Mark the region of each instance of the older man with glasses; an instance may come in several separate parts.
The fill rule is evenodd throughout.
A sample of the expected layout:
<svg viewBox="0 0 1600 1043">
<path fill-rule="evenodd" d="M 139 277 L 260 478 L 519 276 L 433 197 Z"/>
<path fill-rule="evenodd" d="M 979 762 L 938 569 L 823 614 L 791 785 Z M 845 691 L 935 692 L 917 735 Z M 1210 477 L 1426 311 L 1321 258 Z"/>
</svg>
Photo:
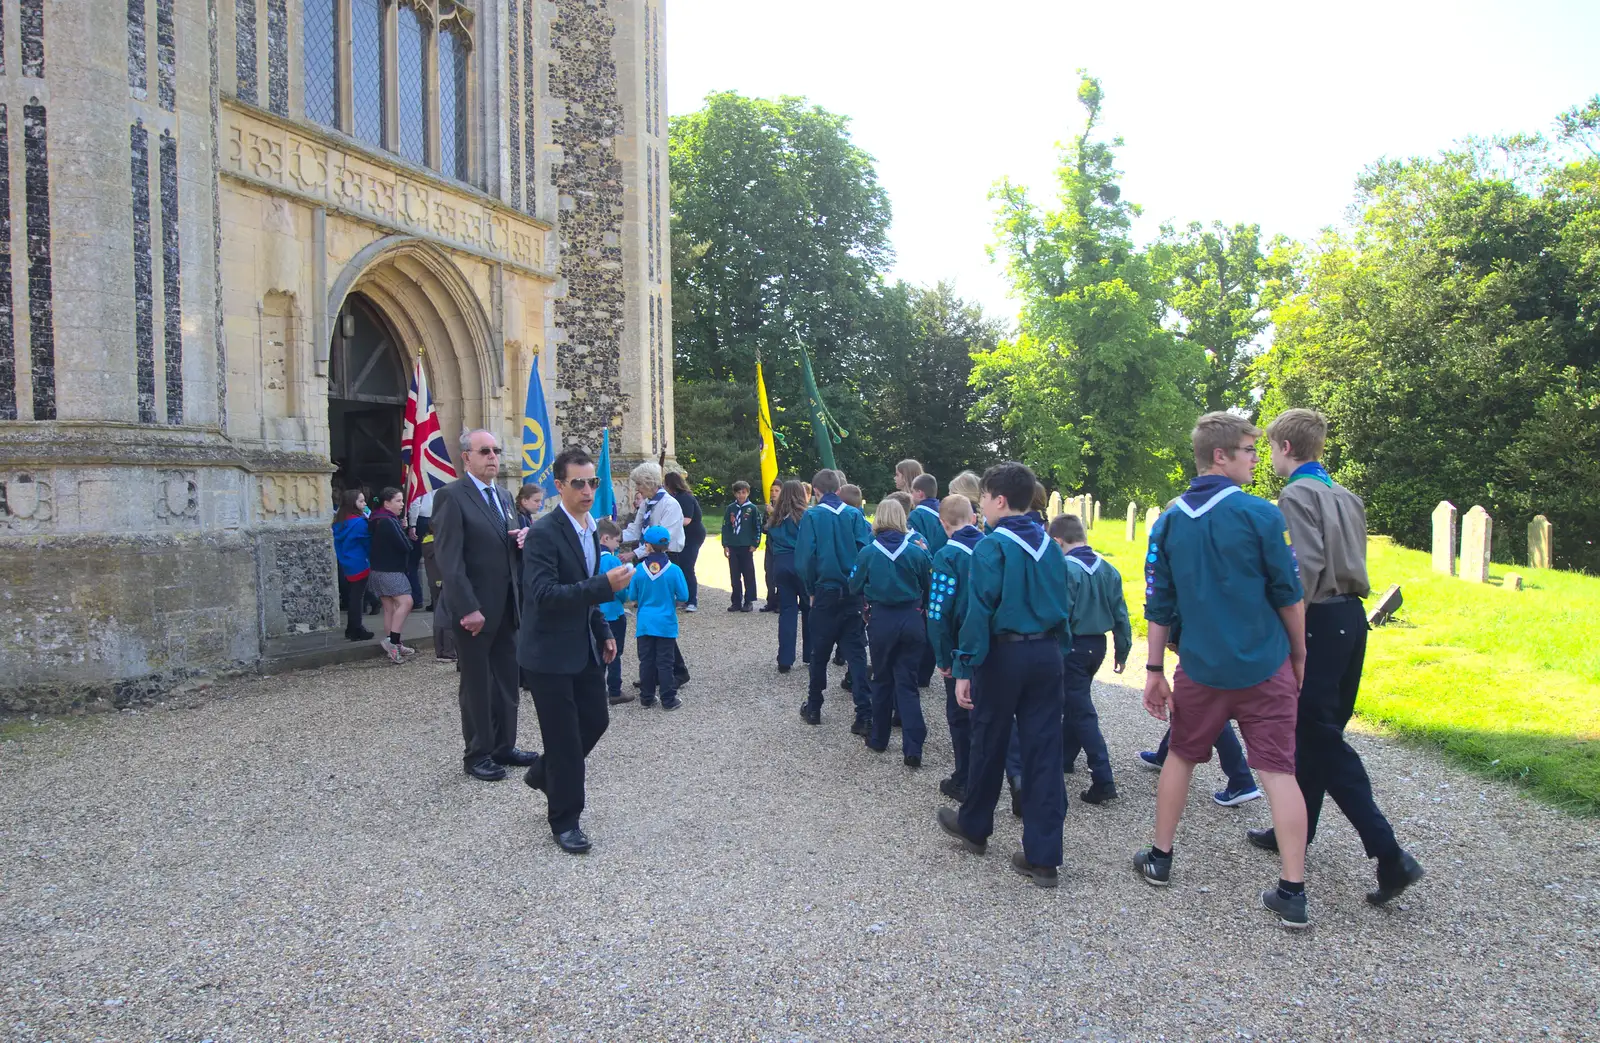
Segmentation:
<svg viewBox="0 0 1600 1043">
<path fill-rule="evenodd" d="M 521 617 L 521 533 L 510 497 L 496 485 L 502 450 L 493 433 L 479 429 L 463 435 L 459 446 L 467 474 L 435 493 L 433 510 L 434 558 L 444 582 L 436 609 L 454 626 L 460 675 L 458 698 L 465 748 L 463 760 L 465 773 L 484 782 L 505 779 L 505 766 L 532 765 L 536 755 L 516 747 L 518 704 L 516 640 Z"/>
</svg>

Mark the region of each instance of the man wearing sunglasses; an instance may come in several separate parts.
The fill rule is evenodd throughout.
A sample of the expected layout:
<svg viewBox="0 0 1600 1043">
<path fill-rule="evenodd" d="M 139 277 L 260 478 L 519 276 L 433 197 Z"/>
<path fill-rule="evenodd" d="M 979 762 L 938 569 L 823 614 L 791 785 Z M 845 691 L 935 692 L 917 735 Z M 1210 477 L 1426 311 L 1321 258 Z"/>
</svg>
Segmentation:
<svg viewBox="0 0 1600 1043">
<path fill-rule="evenodd" d="M 585 805 L 585 760 L 609 725 L 605 669 L 619 651 L 599 605 L 630 584 L 635 567 L 627 563 L 601 573 L 598 531 L 590 514 L 599 480 L 593 460 L 581 449 L 566 449 L 556 457 L 552 468 L 560 503 L 528 528 L 523 551 L 523 609 L 516 653 L 539 718 L 544 751 L 532 760 L 523 782 L 548 796 L 548 822 L 557 845 L 570 854 L 586 853 L 592 844 L 579 825 Z"/>
<path fill-rule="evenodd" d="M 521 615 L 520 594 L 521 555 L 516 534 L 517 515 L 507 494 L 496 485 L 502 450 L 493 433 L 479 429 L 463 435 L 459 444 L 466 475 L 435 493 L 433 510 L 434 558 L 444 582 L 435 608 L 454 627 L 460 675 L 458 698 L 465 744 L 464 771 L 483 782 L 505 779 L 505 766 L 532 764 L 535 755 L 516 747 L 518 705 L 516 638 Z"/>
</svg>

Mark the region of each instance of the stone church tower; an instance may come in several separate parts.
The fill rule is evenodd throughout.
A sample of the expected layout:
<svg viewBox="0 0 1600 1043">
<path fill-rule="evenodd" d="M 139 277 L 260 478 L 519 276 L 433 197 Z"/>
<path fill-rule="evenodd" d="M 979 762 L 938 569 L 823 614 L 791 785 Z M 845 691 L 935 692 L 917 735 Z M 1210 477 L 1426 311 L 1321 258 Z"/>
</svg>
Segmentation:
<svg viewBox="0 0 1600 1043">
<path fill-rule="evenodd" d="M 463 427 L 488 427 L 508 446 L 506 485 L 517 485 L 522 404 L 531 367 L 540 366 L 558 443 L 597 448 L 601 429 L 611 427 L 618 471 L 673 448 L 663 0 L 0 0 L 0 707 L 58 709 L 96 700 L 122 705 L 199 674 L 314 654 L 341 641 L 330 530 L 335 484 L 400 485 L 399 440 L 409 376 L 420 353 L 452 454 Z"/>
</svg>

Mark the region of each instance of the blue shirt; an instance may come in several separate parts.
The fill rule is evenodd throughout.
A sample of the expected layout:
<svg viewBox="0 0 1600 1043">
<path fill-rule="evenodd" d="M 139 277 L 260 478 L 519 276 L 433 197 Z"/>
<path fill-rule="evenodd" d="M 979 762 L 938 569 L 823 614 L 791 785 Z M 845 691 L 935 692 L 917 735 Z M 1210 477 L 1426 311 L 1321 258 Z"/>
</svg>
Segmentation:
<svg viewBox="0 0 1600 1043">
<path fill-rule="evenodd" d="M 599 607 L 604 618 L 610 622 L 622 618 L 625 612 L 624 605 L 626 590 L 616 593 L 612 599 L 600 603 Z M 606 550 L 600 554 L 598 572 L 603 573 L 623 564 L 612 551 Z"/>
<path fill-rule="evenodd" d="M 1178 651 L 1185 673 L 1200 684 L 1219 689 L 1243 689 L 1260 683 L 1272 676 L 1289 656 L 1289 640 L 1277 610 L 1299 603 L 1304 596 L 1285 519 L 1276 505 L 1247 493 L 1223 475 L 1202 475 L 1152 526 L 1146 558 L 1146 620 L 1169 627 L 1181 616 L 1184 623 Z"/>
<path fill-rule="evenodd" d="M 638 636 L 672 638 L 678 638 L 677 604 L 688 600 L 687 584 L 681 569 L 664 555 L 652 554 L 641 561 L 626 592 L 626 600 L 638 604 L 635 629 Z"/>
</svg>

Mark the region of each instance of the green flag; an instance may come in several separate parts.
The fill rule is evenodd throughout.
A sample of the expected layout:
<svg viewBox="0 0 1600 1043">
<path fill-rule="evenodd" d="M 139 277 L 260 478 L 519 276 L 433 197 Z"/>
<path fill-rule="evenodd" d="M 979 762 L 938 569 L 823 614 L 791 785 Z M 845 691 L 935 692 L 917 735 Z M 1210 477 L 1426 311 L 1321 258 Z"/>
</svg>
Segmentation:
<svg viewBox="0 0 1600 1043">
<path fill-rule="evenodd" d="M 801 351 L 804 383 L 811 414 L 813 434 L 821 466 L 827 469 L 837 469 L 831 445 L 839 442 L 849 433 L 842 430 L 832 418 L 822 400 L 814 375 L 809 355 L 802 344 Z"/>
</svg>

